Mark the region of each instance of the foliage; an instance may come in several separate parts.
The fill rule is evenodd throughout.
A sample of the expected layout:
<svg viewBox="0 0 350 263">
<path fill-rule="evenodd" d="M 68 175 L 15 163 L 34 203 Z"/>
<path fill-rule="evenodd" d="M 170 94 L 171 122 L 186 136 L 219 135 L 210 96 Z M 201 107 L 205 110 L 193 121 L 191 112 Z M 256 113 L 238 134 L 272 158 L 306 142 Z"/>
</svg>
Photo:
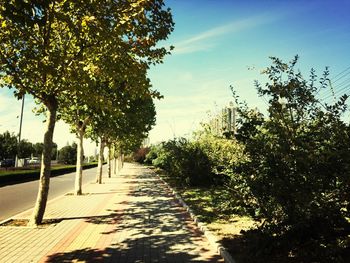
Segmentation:
<svg viewBox="0 0 350 263">
<path fill-rule="evenodd" d="M 12 133 L 11 135 L 11 133 L 7 131 L 2 134 L 0 134 L 0 160 L 5 159 L 14 159 L 17 151 L 17 137 Z"/>
<path fill-rule="evenodd" d="M 196 144 L 201 148 L 208 158 L 210 163 L 211 171 L 218 185 L 223 185 L 222 195 L 220 199 L 217 203 L 218 208 L 231 213 L 238 213 L 242 214 L 246 213 L 251 207 L 244 202 L 244 199 L 251 199 L 250 192 L 245 179 L 238 168 L 250 159 L 244 154 L 244 145 L 235 139 L 229 139 L 213 135 L 204 125 L 204 130 L 197 132 L 195 140 Z"/>
<path fill-rule="evenodd" d="M 103 105 L 105 101 L 103 96 L 98 96 L 100 88 L 104 88 L 114 82 L 119 83 L 129 80 L 131 74 L 125 74 L 127 70 L 122 70 L 122 75 L 117 69 L 129 67 L 130 57 L 140 64 L 147 65 L 160 63 L 165 55 L 169 53 L 164 47 L 159 47 L 158 41 L 165 40 L 172 31 L 174 26 L 170 9 L 164 7 L 164 0 L 120 1 L 59 1 L 32 1 L 0 0 L 0 87 L 14 88 L 14 95 L 20 98 L 27 93 L 31 94 L 40 105 L 39 112 L 45 113 L 47 117 L 47 129 L 44 135 L 44 145 L 42 163 L 41 177 L 37 201 L 30 224 L 40 224 L 44 214 L 48 194 L 51 165 L 52 141 L 57 114 L 72 110 L 79 110 L 92 101 Z M 72 125 L 79 123 L 83 118 L 79 117 Z M 71 109 L 73 103 L 77 103 L 78 107 Z M 137 75 L 136 69 L 132 74 Z"/>
<path fill-rule="evenodd" d="M 26 140 L 21 140 L 18 146 L 18 157 L 21 158 L 27 158 L 31 156 L 31 155 L 34 151 L 33 144 L 29 142 Z"/>
<path fill-rule="evenodd" d="M 37 169 L 20 169 L 12 170 L 0 171 L 0 186 L 16 183 L 34 180 L 35 180 L 39 179 L 40 169 L 36 168 Z M 56 176 L 61 175 L 75 171 L 75 165 L 58 165 L 60 166 L 55 166 L 52 168 L 52 172 L 51 176 Z M 97 166 L 97 163 L 93 163 L 83 164 L 83 169 L 87 169 L 92 168 Z"/>
<path fill-rule="evenodd" d="M 72 145 L 67 145 L 60 149 L 58 155 L 58 160 L 60 163 L 67 164 L 75 164 L 77 159 L 77 146 L 74 142 Z"/>
<path fill-rule="evenodd" d="M 249 109 L 247 105 L 239 101 L 234 93 L 239 114 L 237 134 L 231 139 L 216 137 L 205 127 L 204 131 L 198 132 L 194 140 L 176 139 L 152 147 L 145 161 L 166 170 L 172 178 L 185 185 L 194 185 L 205 182 L 216 183 L 218 188 L 223 187 L 220 198 L 209 200 L 216 203 L 217 207 L 228 213 L 248 214 L 261 222 L 259 229 L 248 231 L 241 236 L 240 241 L 247 249 L 247 254 L 253 262 L 269 261 L 274 254 L 274 260 L 285 259 L 289 260 L 291 255 L 299 262 L 345 262 L 349 251 L 350 217 L 350 147 L 350 126 L 341 118 L 346 109 L 346 94 L 332 105 L 324 104 L 317 99 L 319 90 L 327 88 L 328 78 L 328 69 L 319 80 L 312 69 L 309 82 L 295 68 L 298 56 L 289 63 L 285 63 L 276 58 L 272 58 L 272 65 L 264 71 L 270 81 L 263 86 L 256 82 L 258 94 L 267 97 L 269 101 L 268 116 L 265 116 L 256 109 Z M 281 104 L 281 97 L 286 98 L 287 104 Z"/>
<path fill-rule="evenodd" d="M 178 138 L 180 139 L 175 139 L 162 143 L 158 149 L 157 158 L 151 161 L 156 166 L 165 169 L 170 175 L 178 179 L 182 184 L 194 186 L 199 185 L 209 185 L 215 182 L 211 172 L 210 167 L 209 159 L 199 146 L 198 144 L 191 142 L 184 138 Z M 147 161 L 149 162 L 151 156 L 147 156 Z"/>
<path fill-rule="evenodd" d="M 250 192 L 249 197 L 242 196 L 243 201 L 251 207 L 252 215 L 264 221 L 264 229 L 267 233 L 283 237 L 285 241 L 291 244 L 292 240 L 301 244 L 314 240 L 316 246 L 327 246 L 332 247 L 331 243 L 342 243 L 350 229 L 347 219 L 350 215 L 349 211 L 350 183 L 349 185 L 350 163 L 350 127 L 341 119 L 346 107 L 347 96 L 342 97 L 333 105 L 323 104 L 317 100 L 317 94 L 320 89 L 327 88 L 328 69 L 320 79 L 320 87 L 316 87 L 317 77 L 312 69 L 309 81 L 304 80 L 303 75 L 294 69 L 299 57 L 296 58 L 287 64 L 276 58 L 272 58 L 272 65 L 264 71 L 270 81 L 263 86 L 256 82 L 258 94 L 269 98 L 268 118 L 255 110 L 251 110 L 241 105 L 239 112 L 241 117 L 237 137 L 245 146 L 244 150 L 250 160 L 240 165 L 240 173 Z M 287 98 L 287 102 L 285 106 L 278 103 L 281 97 Z"/>
<path fill-rule="evenodd" d="M 0 159 L 13 159 L 18 152 L 18 158 L 28 158 L 32 155 L 40 158 L 43 151 L 43 143 L 37 143 L 33 144 L 25 139 L 21 140 L 18 145 L 18 137 L 11 133 L 7 131 L 0 135 Z M 57 154 L 57 144 L 53 142 L 52 159 L 55 159 Z"/>
<path fill-rule="evenodd" d="M 157 144 L 159 145 L 151 145 L 150 149 L 149 147 L 149 152 L 146 154 L 144 162 L 146 164 L 152 165 L 153 164 L 153 160 L 157 159 L 158 155 L 158 154 L 161 150 L 161 144 Z"/>
<path fill-rule="evenodd" d="M 38 142 L 34 144 L 33 143 L 34 153 L 33 151 L 34 156 L 39 157 L 40 157 L 42 153 L 44 148 L 44 144 L 39 142 Z"/>
<path fill-rule="evenodd" d="M 142 147 L 138 149 L 133 153 L 133 160 L 140 163 L 144 163 L 146 158 L 146 155 L 149 153 L 150 149 L 151 148 L 146 147 Z"/>
</svg>

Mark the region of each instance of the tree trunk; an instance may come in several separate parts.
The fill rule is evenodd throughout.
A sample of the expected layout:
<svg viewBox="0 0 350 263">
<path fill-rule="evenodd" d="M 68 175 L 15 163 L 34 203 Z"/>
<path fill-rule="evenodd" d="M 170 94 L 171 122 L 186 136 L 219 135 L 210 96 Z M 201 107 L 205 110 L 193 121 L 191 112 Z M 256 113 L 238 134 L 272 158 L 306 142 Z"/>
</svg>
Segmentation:
<svg viewBox="0 0 350 263">
<path fill-rule="evenodd" d="M 112 169 L 111 164 L 111 147 L 109 144 L 108 149 L 108 153 L 107 164 L 108 174 L 108 178 L 111 178 L 111 167 Z"/>
<path fill-rule="evenodd" d="M 121 164 L 120 161 L 120 155 L 118 155 L 117 160 L 117 173 L 119 173 Z"/>
<path fill-rule="evenodd" d="M 107 170 L 108 178 L 111 178 L 111 163 L 109 158 L 107 158 Z"/>
<path fill-rule="evenodd" d="M 77 134 L 78 141 L 77 148 L 77 155 L 76 170 L 75 183 L 75 187 L 74 194 L 77 195 L 82 195 L 82 176 L 83 168 L 82 166 L 84 157 L 83 140 L 84 134 L 84 130 L 82 129 L 78 129 Z"/>
<path fill-rule="evenodd" d="M 113 166 L 114 173 L 113 173 L 115 177 L 117 174 L 117 159 L 114 154 L 114 168 Z"/>
<path fill-rule="evenodd" d="M 51 96 L 45 102 L 47 109 L 47 127 L 44 136 L 44 146 L 42 155 L 40 175 L 39 188 L 35 205 L 34 209 L 29 222 L 29 225 L 37 225 L 41 224 L 44 216 L 47 201 L 49 192 L 49 188 L 51 169 L 51 159 L 52 147 L 53 135 L 55 126 L 57 110 L 58 105 L 55 97 Z"/>
<path fill-rule="evenodd" d="M 103 158 L 104 146 L 104 142 L 102 138 L 101 139 L 99 146 L 99 155 L 98 166 L 96 178 L 96 183 L 101 184 L 102 182 L 102 172 Z"/>
<path fill-rule="evenodd" d="M 120 151 L 121 165 L 120 169 L 124 167 L 124 153 L 121 151 Z"/>
</svg>

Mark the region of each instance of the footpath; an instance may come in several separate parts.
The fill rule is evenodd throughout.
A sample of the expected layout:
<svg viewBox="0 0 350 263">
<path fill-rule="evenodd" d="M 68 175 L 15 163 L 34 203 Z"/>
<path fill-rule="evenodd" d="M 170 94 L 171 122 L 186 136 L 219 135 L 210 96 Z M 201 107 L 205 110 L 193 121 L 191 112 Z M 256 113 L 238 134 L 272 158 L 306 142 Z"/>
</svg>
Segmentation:
<svg viewBox="0 0 350 263">
<path fill-rule="evenodd" d="M 118 262 L 122 263 L 145 262 L 172 262 L 176 263 L 187 262 L 224 262 L 210 245 L 208 241 L 193 222 L 188 213 L 177 201 L 167 188 L 150 169 L 139 165 L 126 163 L 118 175 L 111 178 L 104 176 L 102 184 L 91 183 L 84 186 L 82 196 L 75 196 L 69 193 L 48 203 L 44 219 L 49 223 L 36 227 L 30 227 L 0 226 L 0 262 L 93 262 Z M 28 219 L 32 211 L 29 210 L 13 217 L 15 219 Z"/>
</svg>

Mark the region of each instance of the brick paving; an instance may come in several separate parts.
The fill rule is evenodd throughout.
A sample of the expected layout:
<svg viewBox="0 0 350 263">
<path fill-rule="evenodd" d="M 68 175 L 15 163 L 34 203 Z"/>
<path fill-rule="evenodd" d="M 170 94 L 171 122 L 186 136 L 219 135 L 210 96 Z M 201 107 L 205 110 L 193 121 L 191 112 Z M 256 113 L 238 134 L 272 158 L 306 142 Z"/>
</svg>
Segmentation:
<svg viewBox="0 0 350 263">
<path fill-rule="evenodd" d="M 0 262 L 119 262 L 123 263 L 142 262 L 164 262 L 168 263 L 195 262 L 224 262 L 221 258 L 211 247 L 207 240 L 192 221 L 189 215 L 178 203 L 173 196 L 155 175 L 148 169 L 140 165 L 127 163 L 116 177 L 108 178 L 104 176 L 102 184 L 91 183 L 83 187 L 85 194 L 81 196 L 65 195 L 48 204 L 45 215 L 45 219 L 53 219 L 53 223 L 37 227 L 18 227 L 0 226 Z M 14 217 L 20 219 L 25 219 L 29 217 L 31 210 Z"/>
</svg>

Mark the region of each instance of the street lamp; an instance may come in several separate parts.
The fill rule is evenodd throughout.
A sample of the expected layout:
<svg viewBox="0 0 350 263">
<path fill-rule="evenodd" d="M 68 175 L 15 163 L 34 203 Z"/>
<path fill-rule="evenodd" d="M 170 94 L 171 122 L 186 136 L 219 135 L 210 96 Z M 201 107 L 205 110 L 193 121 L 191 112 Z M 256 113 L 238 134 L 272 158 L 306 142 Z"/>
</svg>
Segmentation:
<svg viewBox="0 0 350 263">
<path fill-rule="evenodd" d="M 23 93 L 22 100 L 21 110 L 20 119 L 20 125 L 19 130 L 18 141 L 17 152 L 15 160 L 15 167 L 18 167 L 18 158 L 19 150 L 21 139 L 21 134 L 22 126 L 23 116 L 24 102 L 25 96 Z"/>
</svg>

